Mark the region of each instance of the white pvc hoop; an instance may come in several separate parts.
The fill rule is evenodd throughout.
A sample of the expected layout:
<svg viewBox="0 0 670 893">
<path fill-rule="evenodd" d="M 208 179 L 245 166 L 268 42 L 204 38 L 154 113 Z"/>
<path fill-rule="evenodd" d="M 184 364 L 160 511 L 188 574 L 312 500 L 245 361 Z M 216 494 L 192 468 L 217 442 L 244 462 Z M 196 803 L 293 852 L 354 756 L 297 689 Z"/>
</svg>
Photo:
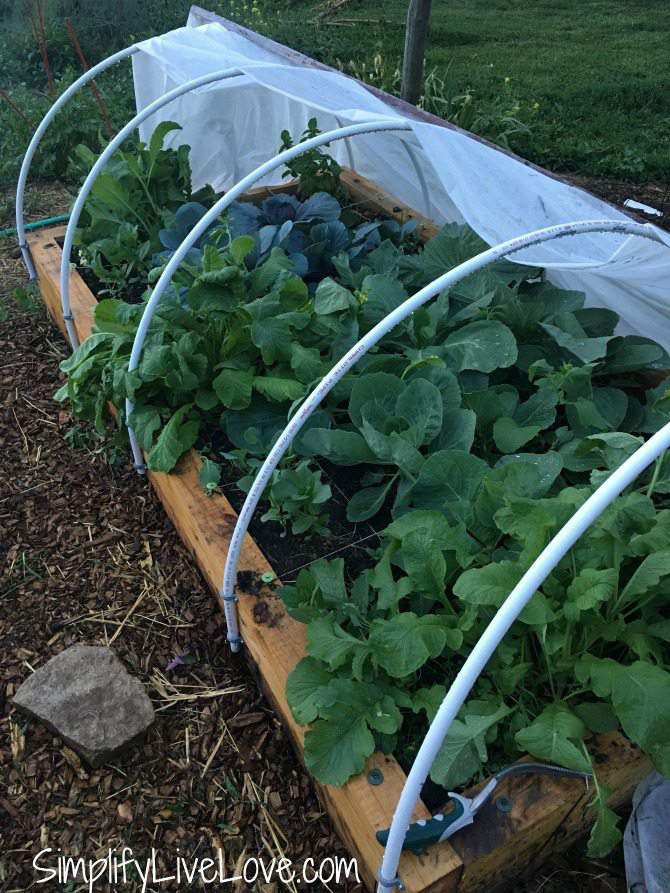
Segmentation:
<svg viewBox="0 0 670 893">
<path fill-rule="evenodd" d="M 596 491 L 559 533 L 527 572 L 500 609 L 459 673 L 428 731 L 406 781 L 394 815 L 379 876 L 379 893 L 397 886 L 396 872 L 407 827 L 433 762 L 451 724 L 479 675 L 507 631 L 536 590 L 556 564 L 602 511 L 632 480 L 670 445 L 670 423 L 648 441 Z M 246 498 L 231 538 L 220 596 L 225 606 L 234 605 L 235 580 L 242 543 L 253 514 L 273 472 L 307 419 L 333 387 L 360 358 L 386 334 L 419 307 L 443 290 L 491 263 L 525 248 L 556 238 L 590 232 L 612 232 L 643 237 L 666 244 L 651 225 L 632 222 L 603 220 L 568 223 L 547 228 L 507 241 L 472 258 L 435 280 L 403 303 L 372 329 L 344 355 L 301 405 L 275 443 L 258 473 Z M 227 634 L 239 640 L 237 617 L 234 609 L 235 627 Z M 230 612 L 225 612 L 228 623 Z"/>
<path fill-rule="evenodd" d="M 99 175 L 113 154 L 143 121 L 181 95 L 211 83 L 242 75 L 240 68 L 227 68 L 196 78 L 181 85 L 156 99 L 129 121 L 109 143 L 93 165 L 84 182 L 71 212 L 63 244 L 60 274 L 60 287 L 62 312 L 71 346 L 74 350 L 80 345 L 71 311 L 69 289 L 70 283 L 70 261 L 75 232 L 86 201 Z"/>
<path fill-rule="evenodd" d="M 225 566 L 220 598 L 227 604 L 234 595 L 237 565 L 242 544 L 253 515 L 272 474 L 306 420 L 339 381 L 371 347 L 413 312 L 443 290 L 455 284 L 467 276 L 497 260 L 531 246 L 560 237 L 592 232 L 611 232 L 642 236 L 658 241 L 662 241 L 651 225 L 625 221 L 600 220 L 575 222 L 545 228 L 507 241 L 486 250 L 444 274 L 406 300 L 376 325 L 342 357 L 295 411 L 291 419 L 276 441 L 259 471 L 245 499 L 232 535 Z M 237 621 L 235 617 L 235 634 L 237 637 Z"/>
<path fill-rule="evenodd" d="M 421 745 L 406 780 L 395 810 L 378 877 L 377 893 L 382 893 L 397 886 L 396 874 L 407 828 L 424 784 L 440 748 L 453 722 L 479 676 L 507 632 L 535 593 L 555 567 L 588 528 L 626 487 L 670 446 L 670 423 L 668 423 L 621 465 L 589 498 L 556 535 L 526 572 L 498 610 L 454 679 Z"/>
<path fill-rule="evenodd" d="M 124 49 L 110 56 L 88 70 L 66 89 L 50 108 L 33 134 L 23 159 L 17 183 L 16 196 L 16 227 L 18 241 L 24 263 L 27 269 L 31 280 L 36 279 L 36 274 L 26 239 L 24 219 L 24 197 L 27 180 L 32 160 L 44 134 L 54 118 L 61 109 L 81 88 L 101 73 L 119 61 L 132 55 L 139 50 L 135 45 Z"/>
</svg>

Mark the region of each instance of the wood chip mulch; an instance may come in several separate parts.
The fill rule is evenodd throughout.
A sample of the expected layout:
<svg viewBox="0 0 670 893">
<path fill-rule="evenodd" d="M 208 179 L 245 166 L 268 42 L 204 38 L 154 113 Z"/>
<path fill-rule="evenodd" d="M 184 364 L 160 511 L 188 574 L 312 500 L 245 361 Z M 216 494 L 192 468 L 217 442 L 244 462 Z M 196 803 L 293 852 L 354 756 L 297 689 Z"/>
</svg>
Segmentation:
<svg viewBox="0 0 670 893">
<path fill-rule="evenodd" d="M 223 617 L 150 488 L 123 461 L 110 465 L 108 452 L 52 398 L 61 381 L 57 363 L 66 355 L 65 344 L 38 304 L 18 307 L 8 299 L 15 287 L 25 284 L 25 273 L 10 239 L 0 243 L 0 893 L 16 893 L 31 889 L 77 891 L 89 886 L 75 882 L 39 884 L 31 863 L 35 854 L 47 848 L 89 860 L 129 846 L 140 859 L 154 851 L 158 870 L 170 873 L 177 854 L 189 862 L 222 853 L 228 875 L 235 875 L 246 858 L 288 858 L 298 867 L 303 860 L 346 856 L 282 727 L 242 661 L 225 647 Z M 144 682 L 158 715 L 144 743 L 104 768 L 90 770 L 57 736 L 13 710 L 10 697 L 29 673 L 73 643 L 109 644 L 132 672 Z M 579 855 L 553 859 L 530 884 L 516 887 L 519 892 L 622 891 L 621 866 L 588 862 Z M 217 889 L 362 890 L 355 882 L 297 887 L 274 882 L 227 885 Z M 213 889 L 176 881 L 146 887 L 150 890 Z M 143 890 L 141 880 L 123 886 L 97 881 L 94 890 Z M 67 195 L 52 189 L 45 203 L 53 214 L 58 199 L 67 208 Z"/>
<path fill-rule="evenodd" d="M 150 488 L 123 462 L 110 467 L 100 446 L 52 398 L 61 381 L 57 363 L 66 355 L 65 344 L 38 304 L 26 311 L 11 307 L 8 296 L 26 277 L 7 239 L 0 246 L 0 308 L 10 308 L 0 332 L 0 891 L 81 889 L 85 886 L 37 885 L 32 856 L 48 847 L 88 860 L 128 846 L 143 860 L 155 849 L 157 865 L 164 874 L 173 868 L 177 853 L 188 862 L 223 852 L 228 877 L 249 857 L 302 859 L 346 856 L 283 729 L 239 656 L 228 653 L 223 617 Z M 158 714 L 144 744 L 103 768 L 91 770 L 49 730 L 15 712 L 11 696 L 32 670 L 73 643 L 108 644 L 145 685 Z M 108 887 L 100 880 L 94 889 L 142 890 L 138 879 L 124 887 Z M 159 890 L 201 889 L 174 882 L 156 886 Z M 268 893 L 282 886 L 276 881 L 253 886 Z M 354 881 L 338 885 L 339 890 L 361 890 Z M 224 889 L 251 889 L 239 883 Z"/>
</svg>

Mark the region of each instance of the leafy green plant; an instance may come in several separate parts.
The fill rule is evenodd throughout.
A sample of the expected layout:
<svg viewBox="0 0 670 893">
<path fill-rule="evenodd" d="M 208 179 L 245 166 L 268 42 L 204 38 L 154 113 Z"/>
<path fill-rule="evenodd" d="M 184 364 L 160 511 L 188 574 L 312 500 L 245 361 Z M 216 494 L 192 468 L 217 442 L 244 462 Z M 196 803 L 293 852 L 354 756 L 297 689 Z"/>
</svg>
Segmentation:
<svg viewBox="0 0 670 893">
<path fill-rule="evenodd" d="M 93 151 L 100 151 L 101 139 L 100 131 L 105 129 L 98 109 L 89 91 L 83 89 L 59 113 L 57 124 L 47 130 L 33 161 L 30 171 L 33 177 L 71 181 L 73 177 L 72 158 L 78 146 L 83 143 Z M 26 77 L 21 77 L 7 92 L 12 104 L 0 99 L 0 183 L 15 183 L 31 135 L 55 99 L 26 82 Z M 132 78 L 129 73 L 119 69 L 104 75 L 104 92 L 114 126 L 120 126 L 133 116 Z M 81 74 L 73 68 L 65 68 L 55 81 L 57 97 Z M 40 54 L 35 50 L 35 60 L 31 64 L 43 82 L 44 76 Z M 4 61 L 3 47 L 0 51 Z"/>
<path fill-rule="evenodd" d="M 322 148 L 315 148 L 304 152 L 286 165 L 285 177 L 297 178 L 299 182 L 299 193 L 306 198 L 318 192 L 325 192 L 334 195 L 341 195 L 340 179 L 341 167 L 332 157 L 323 152 Z M 320 133 L 316 118 L 311 118 L 298 142 L 303 142 L 316 136 Z M 281 134 L 281 151 L 291 148 L 295 143 L 289 131 L 284 129 Z"/>
<path fill-rule="evenodd" d="M 265 519 L 296 535 L 327 534 L 328 481 L 309 462 L 315 456 L 349 468 L 355 491 L 347 509 L 350 521 L 374 519 L 382 541 L 363 570 L 350 576 L 342 559 L 314 561 L 280 592 L 290 616 L 307 625 L 308 655 L 291 674 L 286 692 L 297 722 L 310 725 L 305 741 L 306 765 L 324 783 L 341 784 L 361 769 L 376 747 L 410 761 L 452 678 L 497 609 L 544 547 L 599 483 L 670 417 L 670 389 L 664 381 L 649 388 L 648 371 L 670 367 L 665 350 L 646 338 L 617 335 L 617 314 L 585 305 L 584 294 L 555 288 L 536 270 L 503 261 L 445 291 L 390 332 L 337 386 L 306 425 L 268 486 Z M 350 221 L 338 199 L 317 191 L 307 198 L 276 196 L 258 207 L 240 203 L 208 233 L 180 270 L 154 317 L 139 368 L 130 375 L 126 367 L 142 308 L 116 299 L 98 303 L 93 334 L 62 366 L 69 379 L 58 395 L 104 433 L 108 400 L 122 410 L 126 397 L 135 403 L 131 422 L 153 469 L 168 472 L 193 445 L 205 449 L 200 482 L 209 493 L 221 483 L 220 451 L 241 469 L 240 488 L 247 488 L 296 405 L 347 350 L 413 292 L 486 247 L 469 228 L 449 225 L 422 248 L 410 228 L 390 221 Z M 448 788 L 468 783 L 524 754 L 598 774 L 592 753 L 592 735 L 619 728 L 663 771 L 670 772 L 670 726 L 662 717 L 670 683 L 665 593 L 670 575 L 670 462 L 663 459 L 620 496 L 555 569 L 515 623 L 455 721 L 432 769 L 432 780 Z M 619 837 L 615 817 L 607 807 L 608 792 L 596 778 L 591 853 L 603 855 Z M 206 205 L 185 203 L 187 190 L 156 238 L 170 252 Z"/>
<path fill-rule="evenodd" d="M 445 693 L 444 680 L 452 677 L 492 616 L 534 558 L 592 490 L 591 485 L 548 493 L 552 489 L 534 465 L 523 463 L 487 471 L 461 465 L 462 455 L 452 454 L 460 475 L 451 479 L 459 490 L 450 511 L 426 509 L 406 513 L 388 527 L 379 561 L 347 587 L 341 561 L 322 562 L 301 573 L 295 585 L 279 590 L 291 616 L 308 624 L 308 655 L 289 678 L 287 692 L 296 720 L 313 724 L 306 738 L 307 765 L 322 781 L 339 784 L 358 771 L 374 748 L 395 748 L 403 723 L 415 730 L 417 712 L 431 718 Z M 443 744 L 430 776 L 448 788 L 475 780 L 491 763 L 501 765 L 528 750 L 536 758 L 590 772 L 589 736 L 619 728 L 648 754 L 660 772 L 669 773 L 670 733 L 663 706 L 670 690 L 664 598 L 670 573 L 669 510 L 657 510 L 649 494 L 649 481 L 644 479 L 612 505 L 553 572 L 514 625 Z M 614 836 L 613 817 L 598 794 L 599 819 L 590 844 L 594 855 L 608 851 Z M 339 692 L 347 690 L 346 735 L 337 736 Z"/>
<path fill-rule="evenodd" d="M 192 196 L 188 146 L 182 145 L 176 150 L 162 148 L 168 133 L 179 128 L 175 122 L 162 122 L 153 133 L 148 145 L 134 141 L 114 155 L 107 167 L 97 178 L 84 208 L 75 238 L 81 264 L 92 271 L 99 283 L 98 294 L 102 296 L 121 297 L 140 294 L 146 286 L 148 274 L 154 265 L 154 256 L 161 246 L 161 234 L 167 227 L 176 225 L 176 215 L 189 201 L 214 197 L 209 186 Z M 86 146 L 80 146 L 76 152 L 86 168 L 90 169 L 96 157 Z"/>
<path fill-rule="evenodd" d="M 268 490 L 270 507 L 261 518 L 262 521 L 274 521 L 291 530 L 293 535 L 313 535 L 328 536 L 328 514 L 322 511 L 324 505 L 332 496 L 330 485 L 323 483 L 321 469 L 311 469 L 307 460 L 302 460 L 293 468 L 289 467 L 276 470 Z"/>
</svg>

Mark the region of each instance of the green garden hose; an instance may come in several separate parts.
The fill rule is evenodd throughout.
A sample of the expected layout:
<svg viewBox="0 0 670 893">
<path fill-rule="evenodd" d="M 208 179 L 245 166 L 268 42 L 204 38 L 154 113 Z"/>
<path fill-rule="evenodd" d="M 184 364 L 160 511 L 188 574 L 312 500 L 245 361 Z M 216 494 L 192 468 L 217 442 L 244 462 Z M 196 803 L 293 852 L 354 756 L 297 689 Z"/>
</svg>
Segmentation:
<svg viewBox="0 0 670 893">
<path fill-rule="evenodd" d="M 69 214 L 59 215 L 47 218 L 27 224 L 24 228 L 28 231 L 34 230 L 56 224 L 68 222 L 69 218 Z M 8 228 L 6 229 L 0 230 L 0 238 L 4 238 L 17 235 L 17 231 L 16 228 Z"/>
</svg>

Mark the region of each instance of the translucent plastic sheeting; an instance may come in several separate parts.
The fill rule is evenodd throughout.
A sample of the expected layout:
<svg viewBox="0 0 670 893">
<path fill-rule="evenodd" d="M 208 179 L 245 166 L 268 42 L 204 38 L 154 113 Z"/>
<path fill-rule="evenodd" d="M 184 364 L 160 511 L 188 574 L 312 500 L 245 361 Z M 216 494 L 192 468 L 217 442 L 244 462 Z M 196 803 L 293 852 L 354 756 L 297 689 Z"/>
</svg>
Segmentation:
<svg viewBox="0 0 670 893">
<path fill-rule="evenodd" d="M 184 130 L 169 136 L 174 144 L 190 144 L 195 188 L 209 181 L 218 189 L 227 188 L 277 152 L 280 132 L 284 129 L 299 135 L 310 117 L 316 116 L 322 130 L 375 117 L 402 117 L 398 111 L 343 74 L 298 65 L 218 23 L 200 25 L 195 11 L 188 26 L 138 44 L 139 52 L 132 58 L 138 110 L 178 84 L 224 66 L 238 67 L 246 74 L 236 81 L 203 89 L 172 104 L 162 117 L 180 122 Z M 427 213 L 419 179 L 402 142 L 408 140 L 427 180 L 431 200 L 430 216 L 437 222 L 466 222 L 488 243 L 494 245 L 531 230 L 566 222 L 598 218 L 625 219 L 625 214 L 579 189 L 569 186 L 464 133 L 409 118 L 411 133 L 360 136 L 345 145 L 332 145 L 332 154 L 343 164 L 354 163 L 355 169 L 419 211 Z M 585 291 L 589 304 L 611 308 L 622 316 L 621 331 L 646 335 L 670 347 L 670 236 L 664 233 L 665 245 L 650 244 L 637 237 L 582 235 L 563 242 L 529 249 L 514 260 L 546 268 L 548 279 L 561 287 Z M 279 172 L 266 179 L 267 185 L 282 181 Z M 154 118 L 142 134 L 145 139 L 157 122 Z"/>
</svg>

